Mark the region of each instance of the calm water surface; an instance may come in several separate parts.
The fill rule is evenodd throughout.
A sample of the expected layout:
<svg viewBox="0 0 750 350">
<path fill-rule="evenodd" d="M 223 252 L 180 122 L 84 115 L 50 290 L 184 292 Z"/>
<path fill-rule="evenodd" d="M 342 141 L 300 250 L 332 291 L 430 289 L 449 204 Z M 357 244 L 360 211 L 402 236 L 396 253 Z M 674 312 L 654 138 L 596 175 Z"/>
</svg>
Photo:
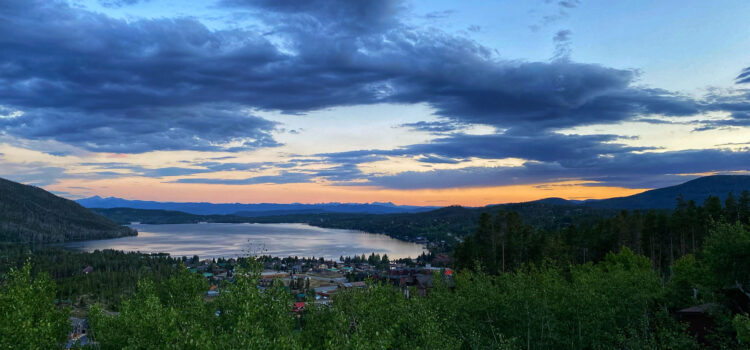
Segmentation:
<svg viewBox="0 0 750 350">
<path fill-rule="evenodd" d="M 384 235 L 366 233 L 357 231 L 322 228 L 301 224 L 237 224 L 208 223 L 204 224 L 184 224 L 156 225 L 134 224 L 129 226 L 139 231 L 138 236 L 112 239 L 84 241 L 65 243 L 66 247 L 88 251 L 111 249 L 149 253 L 163 252 L 177 257 L 198 255 L 202 258 L 209 258 L 246 256 L 248 252 L 276 256 L 322 257 L 332 259 L 342 256 L 349 256 L 374 253 L 385 254 L 392 258 L 418 257 L 423 251 L 423 246 L 416 244 L 397 240 Z"/>
</svg>

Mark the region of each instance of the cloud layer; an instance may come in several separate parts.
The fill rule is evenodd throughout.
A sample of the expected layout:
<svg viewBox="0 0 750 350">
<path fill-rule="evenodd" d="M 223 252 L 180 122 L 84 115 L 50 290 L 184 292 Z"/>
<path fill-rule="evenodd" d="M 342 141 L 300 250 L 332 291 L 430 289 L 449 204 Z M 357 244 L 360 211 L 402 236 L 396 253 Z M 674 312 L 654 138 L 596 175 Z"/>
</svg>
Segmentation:
<svg viewBox="0 0 750 350">
<path fill-rule="evenodd" d="M 698 98 L 671 91 L 638 85 L 638 71 L 570 60 L 571 30 L 560 29 L 552 40 L 558 45 L 554 61 L 534 62 L 504 59 L 496 51 L 467 37 L 433 28 L 416 27 L 407 21 L 409 5 L 402 1 L 363 1 L 221 0 L 218 7 L 256 19 L 254 25 L 228 29 L 210 29 L 196 18 L 117 19 L 57 1 L 11 0 L 0 2 L 0 44 L 0 133 L 26 140 L 53 140 L 94 152 L 141 153 L 152 151 L 242 151 L 281 146 L 274 136 L 280 124 L 258 116 L 267 111 L 301 114 L 332 107 L 378 104 L 424 104 L 432 108 L 438 120 L 404 123 L 402 127 L 434 135 L 432 141 L 384 150 L 363 150 L 307 155 L 324 165 L 313 170 L 299 167 L 306 162 L 281 162 L 269 166 L 279 175 L 261 175 L 227 179 L 188 176 L 219 171 L 251 171 L 248 167 L 233 163 L 196 164 L 192 167 L 130 168 L 142 177 L 183 176 L 173 182 L 217 184 L 291 183 L 321 181 L 405 189 L 502 185 L 576 179 L 628 187 L 652 187 L 682 173 L 741 170 L 748 163 L 747 149 L 662 152 L 652 147 L 632 147 L 614 133 L 583 135 L 563 133 L 565 129 L 594 125 L 617 125 L 630 119 L 663 124 L 665 117 L 693 117 L 711 113 L 726 113 L 725 119 L 706 119 L 696 125 L 696 130 L 750 126 L 750 95 L 742 86 L 750 81 L 750 68 L 743 69 L 735 79 L 737 88 L 730 93 Z M 429 166 L 459 165 L 471 159 L 523 159 L 524 165 L 515 167 L 477 167 L 367 175 L 360 168 L 363 164 L 404 157 Z M 544 20 L 545 26 L 565 16 L 579 1 L 558 1 L 558 15 Z M 492 128 L 494 133 L 470 134 L 464 129 L 477 125 Z M 107 6 L 128 6 L 138 1 L 104 1 Z"/>
</svg>

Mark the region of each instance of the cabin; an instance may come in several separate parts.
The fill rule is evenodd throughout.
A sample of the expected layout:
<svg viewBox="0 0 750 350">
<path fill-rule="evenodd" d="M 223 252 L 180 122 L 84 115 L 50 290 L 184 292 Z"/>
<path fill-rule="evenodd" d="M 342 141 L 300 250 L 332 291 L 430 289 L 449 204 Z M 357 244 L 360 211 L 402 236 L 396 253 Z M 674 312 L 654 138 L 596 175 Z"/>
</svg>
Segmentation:
<svg viewBox="0 0 750 350">
<path fill-rule="evenodd" d="M 680 321 L 688 324 L 688 331 L 695 336 L 698 341 L 705 344 L 706 340 L 706 336 L 711 329 L 715 328 L 716 325 L 710 313 L 720 307 L 716 304 L 712 303 L 708 303 L 686 308 L 676 312 L 677 319 Z"/>
<path fill-rule="evenodd" d="M 94 270 L 95 269 L 91 266 L 88 266 L 82 270 L 82 273 L 85 275 L 87 275 L 93 272 Z"/>
</svg>

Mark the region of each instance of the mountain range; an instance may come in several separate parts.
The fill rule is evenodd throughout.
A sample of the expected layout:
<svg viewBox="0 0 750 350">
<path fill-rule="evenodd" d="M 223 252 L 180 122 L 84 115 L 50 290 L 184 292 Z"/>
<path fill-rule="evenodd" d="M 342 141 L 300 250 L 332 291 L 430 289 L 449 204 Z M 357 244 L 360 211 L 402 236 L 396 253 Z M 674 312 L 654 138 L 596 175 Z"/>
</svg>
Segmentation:
<svg viewBox="0 0 750 350">
<path fill-rule="evenodd" d="M 232 203 L 184 202 L 166 202 L 130 200 L 113 197 L 104 198 L 96 196 L 77 200 L 78 203 L 88 208 L 127 208 L 177 211 L 198 215 L 234 215 L 246 217 L 261 217 L 270 216 L 338 213 L 361 214 L 383 214 L 416 213 L 439 209 L 433 206 L 420 206 L 398 205 L 391 203 L 330 203 L 308 204 L 295 203 L 289 204 L 267 203 L 250 204 Z M 561 205 L 578 205 L 592 208 L 611 209 L 669 209 L 674 208 L 678 196 L 682 195 L 686 201 L 692 200 L 699 204 L 710 195 L 718 196 L 723 201 L 730 192 L 738 195 L 745 190 L 750 190 L 750 175 L 716 175 L 702 177 L 674 186 L 650 190 L 631 196 L 597 200 L 576 201 L 559 198 L 547 198 L 532 202 Z"/>
<path fill-rule="evenodd" d="M 77 200 L 78 203 L 88 208 L 127 208 L 178 211 L 198 215 L 221 215 L 234 214 L 248 217 L 299 214 L 348 213 L 386 214 L 403 213 L 412 213 L 432 210 L 438 207 L 429 207 L 402 205 L 397 205 L 390 203 L 375 202 L 371 203 L 325 203 L 311 204 L 293 203 L 289 204 L 269 203 L 244 204 L 240 203 L 177 202 L 165 202 L 130 200 L 113 197 L 102 198 L 97 196 Z"/>
</svg>

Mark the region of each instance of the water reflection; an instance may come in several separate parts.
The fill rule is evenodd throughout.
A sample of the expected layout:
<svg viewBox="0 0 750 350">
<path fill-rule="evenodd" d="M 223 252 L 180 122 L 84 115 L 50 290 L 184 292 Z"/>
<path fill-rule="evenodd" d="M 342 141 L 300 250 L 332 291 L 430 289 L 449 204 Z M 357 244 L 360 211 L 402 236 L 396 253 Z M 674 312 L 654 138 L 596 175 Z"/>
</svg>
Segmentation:
<svg viewBox="0 0 750 350">
<path fill-rule="evenodd" d="M 382 235 L 354 231 L 322 228 L 301 224 L 231 224 L 209 223 L 199 224 L 148 225 L 143 224 L 129 225 L 140 232 L 138 236 L 104 240 L 83 241 L 66 243 L 66 247 L 88 251 L 108 249 L 149 253 L 163 252 L 176 256 L 189 256 L 198 255 L 202 258 L 234 257 L 247 255 L 249 251 L 276 256 L 324 257 L 331 260 L 340 257 L 374 253 L 385 254 L 392 258 L 418 257 L 423 251 L 423 246 L 398 240 Z"/>
</svg>

